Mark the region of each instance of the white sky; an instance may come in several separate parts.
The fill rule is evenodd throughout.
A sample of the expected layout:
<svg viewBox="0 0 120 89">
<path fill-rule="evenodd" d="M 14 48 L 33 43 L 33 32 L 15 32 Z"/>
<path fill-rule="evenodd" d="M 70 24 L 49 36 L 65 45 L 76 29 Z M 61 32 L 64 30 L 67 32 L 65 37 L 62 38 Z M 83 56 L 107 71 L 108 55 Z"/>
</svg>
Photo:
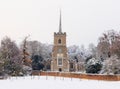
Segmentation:
<svg viewBox="0 0 120 89">
<path fill-rule="evenodd" d="M 62 28 L 64 32 L 67 32 L 67 45 L 75 45 L 73 44 L 80 45 L 84 44 L 82 45 L 88 46 L 88 44 L 92 43 L 97 44 L 98 38 L 104 31 L 114 29 L 118 31 L 120 30 L 120 0 L 0 0 L 0 39 L 7 35 L 7 36 L 12 37 L 10 38 L 17 41 L 17 43 L 18 43 L 22 41 L 24 37 L 30 34 L 30 40 L 37 40 L 42 42 L 43 43 L 48 43 L 52 44 L 53 42 L 53 33 L 58 31 L 59 27 L 59 10 L 61 7 L 62 13 Z"/>
</svg>

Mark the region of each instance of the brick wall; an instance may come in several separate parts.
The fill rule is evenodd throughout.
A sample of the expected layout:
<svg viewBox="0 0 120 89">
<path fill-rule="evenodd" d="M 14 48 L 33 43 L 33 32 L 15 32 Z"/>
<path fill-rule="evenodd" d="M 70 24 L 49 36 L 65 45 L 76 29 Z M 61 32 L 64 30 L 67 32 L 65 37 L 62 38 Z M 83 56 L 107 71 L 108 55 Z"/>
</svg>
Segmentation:
<svg viewBox="0 0 120 89">
<path fill-rule="evenodd" d="M 61 77 L 74 78 L 88 79 L 95 80 L 99 80 L 112 81 L 120 81 L 120 75 L 99 75 L 87 74 L 83 74 L 71 73 L 67 73 L 53 72 L 43 72 L 35 71 L 31 74 L 35 75 L 46 76 L 52 76 Z"/>
</svg>

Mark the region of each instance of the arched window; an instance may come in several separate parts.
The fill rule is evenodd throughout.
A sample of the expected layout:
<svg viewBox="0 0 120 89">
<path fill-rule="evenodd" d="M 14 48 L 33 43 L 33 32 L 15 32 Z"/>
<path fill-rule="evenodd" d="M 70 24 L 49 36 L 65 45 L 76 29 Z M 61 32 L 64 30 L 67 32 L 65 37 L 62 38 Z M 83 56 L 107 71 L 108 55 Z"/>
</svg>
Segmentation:
<svg viewBox="0 0 120 89">
<path fill-rule="evenodd" d="M 58 59 L 58 66 L 62 66 L 62 58 L 60 56 Z"/>
<path fill-rule="evenodd" d="M 61 39 L 60 40 L 59 38 L 58 43 L 61 44 Z"/>
</svg>

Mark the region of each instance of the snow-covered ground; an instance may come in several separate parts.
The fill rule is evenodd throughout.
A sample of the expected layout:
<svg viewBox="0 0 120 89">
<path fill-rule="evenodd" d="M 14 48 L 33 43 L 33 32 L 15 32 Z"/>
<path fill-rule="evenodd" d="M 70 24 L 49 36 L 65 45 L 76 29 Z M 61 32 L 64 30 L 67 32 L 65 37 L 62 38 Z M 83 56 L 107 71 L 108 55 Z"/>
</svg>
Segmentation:
<svg viewBox="0 0 120 89">
<path fill-rule="evenodd" d="M 0 89 L 120 89 L 120 81 L 118 82 L 113 82 L 109 81 L 111 82 L 103 81 L 91 80 L 77 79 L 71 78 L 73 79 L 69 78 L 51 77 L 42 76 L 38 77 L 40 76 L 37 76 L 33 77 L 23 77 L 25 78 L 21 77 L 22 78 L 18 77 L 16 79 L 15 77 L 7 79 L 8 80 L 0 80 Z"/>
</svg>

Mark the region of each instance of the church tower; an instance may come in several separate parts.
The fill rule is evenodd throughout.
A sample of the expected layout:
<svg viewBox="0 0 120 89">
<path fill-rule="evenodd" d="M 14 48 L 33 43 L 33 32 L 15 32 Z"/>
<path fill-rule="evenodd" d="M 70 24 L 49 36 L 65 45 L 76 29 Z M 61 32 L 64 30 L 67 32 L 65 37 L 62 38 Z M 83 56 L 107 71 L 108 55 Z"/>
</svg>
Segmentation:
<svg viewBox="0 0 120 89">
<path fill-rule="evenodd" d="M 54 36 L 54 43 L 52 53 L 51 69 L 51 71 L 59 71 L 68 72 L 69 70 L 69 64 L 67 51 L 66 42 L 66 33 L 64 32 L 63 34 L 62 30 L 61 17 L 61 11 L 60 14 L 60 18 L 59 27 L 59 31 L 56 33 L 55 31 Z"/>
</svg>

